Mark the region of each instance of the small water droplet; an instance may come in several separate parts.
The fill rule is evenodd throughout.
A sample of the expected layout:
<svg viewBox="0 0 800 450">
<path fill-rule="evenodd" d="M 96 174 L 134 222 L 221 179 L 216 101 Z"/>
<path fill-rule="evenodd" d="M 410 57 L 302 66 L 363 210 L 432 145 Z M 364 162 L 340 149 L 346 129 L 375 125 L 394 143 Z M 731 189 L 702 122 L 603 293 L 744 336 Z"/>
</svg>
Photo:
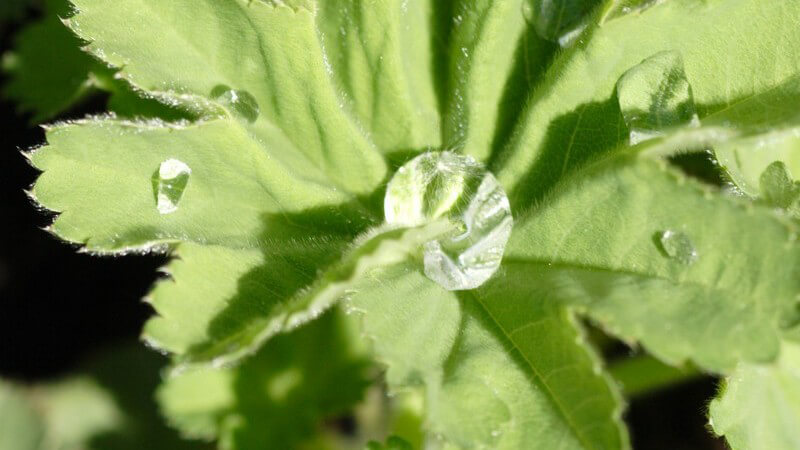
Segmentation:
<svg viewBox="0 0 800 450">
<path fill-rule="evenodd" d="M 453 225 L 451 234 L 423 244 L 424 271 L 427 276 L 449 290 L 460 290 L 473 289 L 483 284 L 498 270 L 513 224 L 508 197 L 496 178 L 471 157 L 445 151 L 426 153 L 418 156 L 398 170 L 388 186 L 384 204 L 387 223 L 409 227 L 422 225 L 436 219 L 447 218 Z"/>
<path fill-rule="evenodd" d="M 211 97 L 216 101 L 220 103 L 237 115 L 252 123 L 258 118 L 260 111 L 257 101 L 253 95 L 246 91 L 233 89 L 225 85 L 218 85 L 211 90 Z"/>
<path fill-rule="evenodd" d="M 691 239 L 683 232 L 672 230 L 667 230 L 660 233 L 659 240 L 661 248 L 666 254 L 669 257 L 676 260 L 685 265 L 692 265 L 698 258 L 698 253 Z"/>
<path fill-rule="evenodd" d="M 160 214 L 169 214 L 177 211 L 179 203 L 182 197 L 189 180 L 191 173 L 190 167 L 182 161 L 175 159 L 167 159 L 159 165 L 159 167 L 153 175 L 152 180 L 153 188 L 156 201 L 156 207 Z"/>
</svg>

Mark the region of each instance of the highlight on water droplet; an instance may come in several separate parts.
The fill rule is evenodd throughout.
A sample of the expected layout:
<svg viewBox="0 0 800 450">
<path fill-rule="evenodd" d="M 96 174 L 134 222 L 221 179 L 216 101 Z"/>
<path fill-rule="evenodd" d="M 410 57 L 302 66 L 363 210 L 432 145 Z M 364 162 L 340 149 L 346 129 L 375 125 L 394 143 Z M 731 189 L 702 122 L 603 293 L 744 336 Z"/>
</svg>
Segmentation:
<svg viewBox="0 0 800 450">
<path fill-rule="evenodd" d="M 189 180 L 191 173 L 190 167 L 182 161 L 175 159 L 167 159 L 161 163 L 152 178 L 153 188 L 156 201 L 156 207 L 160 214 L 165 215 L 177 211 L 179 203 L 182 197 Z"/>
<path fill-rule="evenodd" d="M 246 91 L 233 89 L 225 85 L 216 85 L 211 92 L 211 97 L 215 100 L 231 110 L 235 114 L 243 118 L 252 123 L 258 118 L 260 111 L 257 101 L 253 95 Z"/>
<path fill-rule="evenodd" d="M 448 219 L 452 225 L 451 233 L 423 244 L 424 271 L 427 276 L 448 290 L 462 290 L 473 289 L 483 284 L 498 270 L 513 224 L 508 197 L 496 178 L 471 157 L 444 151 L 426 153 L 418 156 L 399 169 L 388 185 L 384 205 L 387 223 L 406 227 L 419 226 L 438 219 Z"/>
<path fill-rule="evenodd" d="M 630 69 L 622 75 L 617 84 L 617 93 L 620 109 L 629 131 L 629 140 L 631 145 L 660 136 L 667 129 L 684 125 L 695 126 L 699 124 L 691 87 L 686 76 L 681 55 L 673 51 L 665 51 L 654 55 Z"/>
<path fill-rule="evenodd" d="M 680 231 L 670 230 L 666 230 L 658 234 L 658 242 L 662 251 L 669 257 L 676 260 L 681 263 L 687 265 L 691 265 L 697 260 L 699 255 L 693 243 L 688 235 Z"/>
<path fill-rule="evenodd" d="M 531 23 L 538 35 L 544 39 L 557 43 L 564 48 L 573 44 L 582 33 L 588 25 L 587 21 L 592 10 L 596 5 L 596 0 L 561 0 L 554 1 L 525 2 L 522 12 L 525 20 Z"/>
</svg>

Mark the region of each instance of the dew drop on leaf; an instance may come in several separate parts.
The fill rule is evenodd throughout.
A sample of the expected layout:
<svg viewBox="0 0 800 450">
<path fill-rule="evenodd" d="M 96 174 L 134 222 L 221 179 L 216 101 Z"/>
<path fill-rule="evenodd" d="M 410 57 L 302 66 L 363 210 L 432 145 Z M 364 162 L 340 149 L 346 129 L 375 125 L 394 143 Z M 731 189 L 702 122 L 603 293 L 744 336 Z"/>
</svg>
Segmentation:
<svg viewBox="0 0 800 450">
<path fill-rule="evenodd" d="M 156 200 L 156 207 L 160 214 L 169 214 L 177 211 L 179 203 L 189 180 L 191 173 L 190 167 L 182 161 L 175 159 L 168 159 L 161 163 L 153 176 L 153 187 Z"/>
<path fill-rule="evenodd" d="M 387 223 L 407 227 L 419 226 L 438 219 L 448 219 L 452 225 L 452 233 L 423 244 L 424 271 L 427 276 L 448 290 L 460 290 L 473 289 L 483 284 L 498 270 L 513 224 L 508 197 L 496 178 L 471 157 L 445 151 L 426 153 L 416 157 L 398 170 L 388 185 L 384 206 Z"/>
<path fill-rule="evenodd" d="M 544 39 L 557 43 L 564 48 L 573 44 L 588 25 L 586 21 L 591 10 L 596 6 L 597 0 L 562 0 L 560 1 L 527 1 L 523 7 L 523 14 L 526 20 L 531 23 L 538 35 Z"/>
<path fill-rule="evenodd" d="M 800 198 L 800 182 L 794 181 L 785 163 L 781 161 L 776 161 L 767 166 L 762 173 L 759 180 L 760 190 L 763 198 L 769 205 L 784 209 L 788 209 L 795 205 Z"/>
<path fill-rule="evenodd" d="M 673 51 L 665 51 L 648 58 L 622 75 L 617 84 L 617 94 L 622 115 L 629 131 L 629 140 L 631 145 L 659 136 L 667 129 L 680 126 L 699 124 L 691 87 L 687 79 L 680 54 Z"/>
<path fill-rule="evenodd" d="M 668 257 L 672 258 L 685 265 L 692 265 L 698 258 L 698 253 L 691 239 L 683 232 L 671 230 L 667 230 L 660 233 L 659 241 L 662 249 Z"/>
<path fill-rule="evenodd" d="M 231 110 L 235 114 L 251 123 L 258 118 L 260 111 L 257 101 L 253 95 L 246 91 L 233 89 L 225 85 L 218 85 L 212 89 L 211 95 L 213 99 Z"/>
</svg>

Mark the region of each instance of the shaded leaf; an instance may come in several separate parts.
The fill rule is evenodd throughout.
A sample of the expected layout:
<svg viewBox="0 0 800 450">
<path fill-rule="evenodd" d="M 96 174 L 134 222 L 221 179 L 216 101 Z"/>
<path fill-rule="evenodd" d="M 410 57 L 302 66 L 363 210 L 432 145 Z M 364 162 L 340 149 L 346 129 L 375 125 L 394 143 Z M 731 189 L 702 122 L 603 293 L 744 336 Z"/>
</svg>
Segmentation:
<svg viewBox="0 0 800 450">
<path fill-rule="evenodd" d="M 104 65 L 80 49 L 81 43 L 61 22 L 60 18 L 68 13 L 67 1 L 49 1 L 45 15 L 41 21 L 27 27 L 16 35 L 16 48 L 3 57 L 3 69 L 9 73 L 10 81 L 4 88 L 4 95 L 17 102 L 21 111 L 33 113 L 32 121 L 37 122 L 49 119 L 73 106 L 85 98 L 94 90 L 93 73 L 111 73 Z"/>
<path fill-rule="evenodd" d="M 717 435 L 724 436 L 733 450 L 745 449 L 750 450 L 788 450 L 800 447 L 800 347 L 795 343 L 784 342 L 779 360 L 770 365 L 759 365 L 743 363 L 727 378 L 720 394 L 710 405 L 710 423 Z"/>
<path fill-rule="evenodd" d="M 782 316 L 794 308 L 800 281 L 794 275 L 800 267 L 800 249 L 795 242 L 796 228 L 764 208 L 749 205 L 724 197 L 667 167 L 665 163 L 625 155 L 590 166 L 523 218 L 519 218 L 504 258 L 508 277 L 527 289 L 531 297 L 563 301 L 585 312 L 611 333 L 630 342 L 640 342 L 657 357 L 676 365 L 689 358 L 706 369 L 718 371 L 731 370 L 739 360 L 767 361 L 777 356 Z M 660 237 L 667 231 L 685 234 L 694 247 L 696 260 L 690 265 L 666 251 Z M 498 292 L 507 280 L 497 279 Z M 759 260 L 759 270 L 753 270 L 752 261 Z"/>
<path fill-rule="evenodd" d="M 354 338 L 352 328 L 343 314 L 335 309 L 308 326 L 294 332 L 274 338 L 247 361 L 235 368 L 191 370 L 168 379 L 160 389 L 158 397 L 164 412 L 171 422 L 190 437 L 218 437 L 222 449 L 296 448 L 319 432 L 323 420 L 344 413 L 362 398 L 364 390 L 368 383 L 368 363 L 364 356 L 364 349 L 353 344 Z"/>
<path fill-rule="evenodd" d="M 282 162 L 290 173 L 303 173 L 313 169 L 324 174 L 340 189 L 359 194 L 370 193 L 383 178 L 386 170 L 378 150 L 362 133 L 357 122 L 339 106 L 342 101 L 330 77 L 315 24 L 315 12 L 307 6 L 271 5 L 261 1 L 232 0 L 224 2 L 183 0 L 167 4 L 153 0 L 127 0 L 111 4 L 94 0 L 75 0 L 79 13 L 69 19 L 69 25 L 80 37 L 90 42 L 88 50 L 115 67 L 123 68 L 118 74 L 136 87 L 162 99 L 212 114 L 221 110 L 237 118 L 236 105 L 212 95 L 216 88 L 223 86 L 254 98 L 259 110 L 257 121 L 244 120 L 243 125 L 253 142 L 274 149 L 272 157 Z M 254 55 L 242 65 L 241 54 Z M 350 176 L 355 170 L 359 177 Z"/>
<path fill-rule="evenodd" d="M 206 449 L 208 445 L 185 442 L 163 424 L 153 397 L 155 387 L 160 379 L 159 372 L 164 362 L 159 356 L 138 346 L 122 347 L 93 361 L 77 374 L 56 381 L 38 384 L 24 389 L 3 385 L 3 406 L 0 410 L 0 429 L 7 431 L 0 434 L 0 448 L 11 450 L 42 449 L 129 450 L 151 449 L 155 450 Z M 15 440 L 12 447 L 3 447 L 9 439 Z"/>
<path fill-rule="evenodd" d="M 377 359 L 388 366 L 387 378 L 391 390 L 401 390 L 408 386 L 424 385 L 430 431 L 459 446 L 483 445 L 492 448 L 521 448 L 532 441 L 548 448 L 559 445 L 563 448 L 627 448 L 627 439 L 619 421 L 620 407 L 614 390 L 600 370 L 595 356 L 587 349 L 573 317 L 551 302 L 531 302 L 529 297 L 506 291 L 501 298 L 485 292 L 454 294 L 426 279 L 413 264 L 403 264 L 374 273 L 375 282 L 354 295 L 347 305 L 355 311 L 363 313 L 364 331 L 373 341 Z"/>
<path fill-rule="evenodd" d="M 20 388 L 7 381 L 0 380 L 0 450 L 36 450 L 40 448 L 40 444 L 44 433 L 42 419 L 37 414 L 32 405 L 26 397 L 24 391 Z"/>
<path fill-rule="evenodd" d="M 513 136 L 490 167 L 511 194 L 512 204 L 520 212 L 539 200 L 561 179 L 587 162 L 618 147 L 627 135 L 615 92 L 615 85 L 622 74 L 643 60 L 662 51 L 674 50 L 682 56 L 686 74 L 691 86 L 700 119 L 750 96 L 764 92 L 798 73 L 797 44 L 800 40 L 800 9 L 780 0 L 738 0 L 728 1 L 678 0 L 658 3 L 638 13 L 623 15 L 589 27 L 578 43 L 561 53 L 533 94 Z"/>
</svg>

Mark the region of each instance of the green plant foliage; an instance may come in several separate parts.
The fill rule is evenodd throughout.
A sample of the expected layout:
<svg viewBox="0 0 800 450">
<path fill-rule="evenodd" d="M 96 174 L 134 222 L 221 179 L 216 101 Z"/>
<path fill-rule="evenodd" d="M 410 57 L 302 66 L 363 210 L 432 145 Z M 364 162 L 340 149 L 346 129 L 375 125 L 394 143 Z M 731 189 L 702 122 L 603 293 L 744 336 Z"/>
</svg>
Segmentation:
<svg viewBox="0 0 800 450">
<path fill-rule="evenodd" d="M 44 425 L 42 420 L 37 414 L 32 405 L 27 399 L 23 390 L 7 381 L 0 381 L 0 450 L 35 450 L 39 448 L 44 432 Z"/>
<path fill-rule="evenodd" d="M 2 26 L 4 22 L 19 19 L 30 2 L 29 0 L 8 0 L 0 4 L 0 26 Z"/>
<path fill-rule="evenodd" d="M 468 291 L 460 294 L 449 292 L 432 283 L 411 265 L 398 265 L 375 275 L 384 282 L 355 294 L 348 306 L 363 315 L 365 333 L 374 340 L 377 359 L 388 366 L 387 380 L 391 388 L 399 390 L 422 383 L 427 387 L 426 400 L 430 430 L 459 446 L 483 445 L 492 448 L 524 448 L 527 442 L 536 442 L 547 448 L 561 443 L 569 448 L 625 448 L 628 441 L 621 428 L 617 395 L 592 352 L 588 351 L 582 335 L 572 316 L 551 302 L 530 303 L 511 289 L 502 299 Z M 538 424 L 526 427 L 513 426 L 519 422 Z"/>
<path fill-rule="evenodd" d="M 40 21 L 28 26 L 15 36 L 16 48 L 3 56 L 2 67 L 11 80 L 3 89 L 3 95 L 17 102 L 20 111 L 31 114 L 33 123 L 41 122 L 69 110 L 102 91 L 109 94 L 108 109 L 120 117 L 156 117 L 166 120 L 188 119 L 194 117 L 184 111 L 180 111 L 151 98 L 146 98 L 133 91 L 129 84 L 115 78 L 115 72 L 104 63 L 81 50 L 82 42 L 62 23 L 62 19 L 70 14 L 71 9 L 67 0 L 45 0 L 41 6 L 44 10 L 44 16 Z M 0 21 L 6 11 L 18 4 L 20 11 L 25 4 L 40 2 L 6 0 L 0 7 Z"/>
<path fill-rule="evenodd" d="M 316 435 L 321 420 L 345 413 L 355 403 L 361 400 L 364 389 L 368 384 L 367 374 L 368 364 L 363 348 L 353 348 L 352 326 L 338 310 L 334 310 L 308 326 L 288 334 L 276 337 L 240 366 L 229 369 L 195 369 L 169 378 L 159 391 L 158 396 L 165 414 L 187 436 L 205 438 L 219 437 L 221 449 L 236 449 L 296 448 Z"/>
<path fill-rule="evenodd" d="M 4 380 L 0 384 L 0 450 L 135 450 L 144 448 L 158 450 L 207 449 L 209 445 L 186 442 L 164 424 L 157 411 L 153 394 L 159 379 L 159 371 L 165 362 L 163 358 L 139 346 L 124 346 L 99 357 L 73 376 L 22 388 Z"/>
<path fill-rule="evenodd" d="M 38 122 L 52 117 L 85 98 L 93 89 L 93 72 L 101 73 L 108 71 L 102 63 L 80 50 L 80 40 L 75 36 L 61 23 L 60 18 L 66 16 L 69 11 L 68 3 L 64 0 L 48 0 L 45 5 L 46 13 L 42 20 L 22 30 L 16 37 L 17 48 L 11 53 L 4 55 L 3 68 L 11 75 L 11 80 L 4 88 L 4 94 L 18 103 L 20 110 L 33 113 L 33 120 Z M 54 65 L 58 66 L 57 70 L 52 69 Z"/>
<path fill-rule="evenodd" d="M 800 447 L 800 436 L 797 431 L 800 426 L 800 346 L 795 343 L 786 343 L 778 360 L 769 365 L 741 364 L 728 378 L 719 398 L 712 402 L 710 408 L 711 425 L 716 433 L 725 436 L 728 442 L 734 450 L 745 449 L 790 449 Z"/>
<path fill-rule="evenodd" d="M 390 393 L 422 392 L 424 445 L 433 448 L 495 448 L 628 449 L 631 443 L 620 418 L 625 402 L 584 333 L 581 317 L 666 363 L 734 377 L 715 409 L 715 430 L 742 448 L 769 448 L 770 442 L 733 406 L 767 389 L 791 411 L 798 409 L 791 361 L 800 281 L 798 223 L 789 215 L 797 203 L 799 97 L 800 7 L 784 0 L 563 1 L 403 0 L 372 1 L 258 0 L 73 0 L 77 11 L 65 21 L 90 53 L 117 70 L 102 86 L 130 85 L 136 93 L 110 104 L 135 119 L 91 118 L 47 127 L 48 145 L 29 154 L 42 173 L 30 195 L 43 206 L 59 213 L 49 231 L 98 254 L 169 250 L 173 258 L 148 300 L 158 312 L 143 331 L 148 344 L 171 353 L 176 365 L 159 396 L 168 419 L 189 436 L 219 438 L 223 449 L 284 448 L 314 438 L 320 419 L 353 405 L 363 388 L 363 360 L 354 334 L 342 332 L 339 312 L 323 314 L 338 301 L 357 316 L 374 358 L 384 366 Z M 488 167 L 507 191 L 515 223 L 498 273 L 478 289 L 450 292 L 424 275 L 423 244 L 458 230 L 459 224 L 437 219 L 406 230 L 385 225 L 382 200 L 393 173 L 420 152 L 460 151 Z M 665 159 L 680 152 L 712 150 L 734 184 L 748 196 L 738 197 L 687 176 Z M 790 448 L 798 428 L 776 419 L 775 448 Z M 373 448 L 404 448 L 398 439 L 382 439 Z"/>
</svg>

